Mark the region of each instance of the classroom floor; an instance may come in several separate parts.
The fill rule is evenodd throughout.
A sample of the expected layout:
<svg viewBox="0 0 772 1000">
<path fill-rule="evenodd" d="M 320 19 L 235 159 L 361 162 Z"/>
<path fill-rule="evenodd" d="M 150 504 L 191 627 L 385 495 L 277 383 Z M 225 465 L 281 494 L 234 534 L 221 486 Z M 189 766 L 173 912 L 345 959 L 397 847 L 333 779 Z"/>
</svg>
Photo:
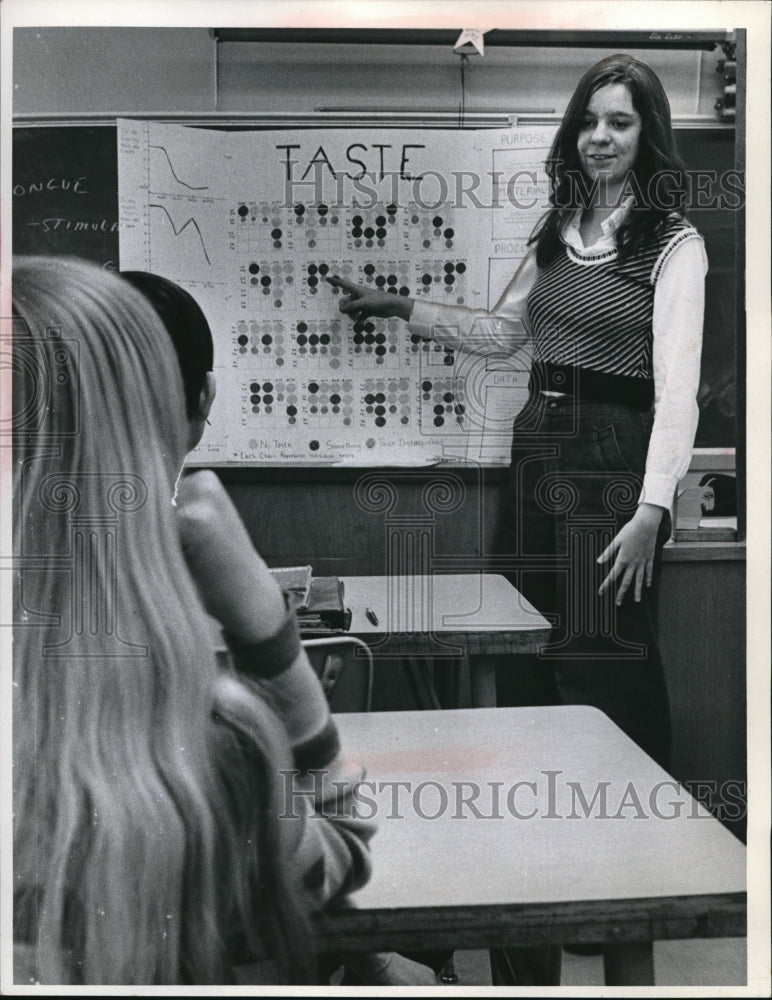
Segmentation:
<svg viewBox="0 0 772 1000">
<path fill-rule="evenodd" d="M 745 986 L 747 981 L 746 938 L 721 938 L 723 939 L 662 941 L 654 943 L 655 982 L 657 986 Z M 584 957 L 563 952 L 561 986 L 597 986 L 603 984 L 603 969 L 601 956 Z M 454 957 L 458 986 L 491 985 L 490 970 L 487 951 L 457 951 Z"/>
</svg>

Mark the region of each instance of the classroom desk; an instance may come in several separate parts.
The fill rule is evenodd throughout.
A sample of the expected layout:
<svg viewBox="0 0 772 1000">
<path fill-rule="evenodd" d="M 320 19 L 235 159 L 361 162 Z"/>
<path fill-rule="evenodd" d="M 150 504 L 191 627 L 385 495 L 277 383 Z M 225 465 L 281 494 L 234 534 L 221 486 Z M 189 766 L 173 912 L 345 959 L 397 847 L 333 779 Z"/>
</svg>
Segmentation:
<svg viewBox="0 0 772 1000">
<path fill-rule="evenodd" d="M 448 710 L 433 712 L 380 712 L 335 716 L 343 742 L 367 768 L 364 792 L 375 804 L 360 806 L 361 816 L 374 812 L 379 828 L 372 842 L 373 874 L 369 883 L 351 897 L 350 907 L 325 913 L 319 923 L 320 944 L 326 949 L 363 950 L 512 947 L 550 944 L 603 943 L 606 947 L 606 974 L 609 985 L 653 983 L 652 940 L 744 936 L 746 915 L 745 848 L 599 710 L 585 706 Z"/>
<path fill-rule="evenodd" d="M 345 603 L 352 613 L 350 632 L 365 640 L 376 656 L 469 657 L 472 704 L 477 707 L 495 707 L 495 655 L 535 652 L 548 641 L 550 625 L 503 576 L 496 574 L 470 573 L 405 576 L 362 576 L 342 577 L 345 589 Z M 368 608 L 375 613 L 377 624 L 367 618 Z"/>
</svg>

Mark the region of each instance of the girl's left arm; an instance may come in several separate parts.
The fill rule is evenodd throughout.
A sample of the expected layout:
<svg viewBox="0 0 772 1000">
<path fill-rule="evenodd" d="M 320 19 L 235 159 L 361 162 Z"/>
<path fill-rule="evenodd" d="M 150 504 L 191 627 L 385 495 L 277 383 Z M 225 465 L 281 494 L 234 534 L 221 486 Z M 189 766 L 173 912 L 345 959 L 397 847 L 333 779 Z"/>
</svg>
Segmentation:
<svg viewBox="0 0 772 1000">
<path fill-rule="evenodd" d="M 696 233 L 675 247 L 667 259 L 655 287 L 653 313 L 653 367 L 655 394 L 654 422 L 648 449 L 645 475 L 637 512 L 615 537 L 598 559 L 598 563 L 607 563 L 615 556 L 611 569 L 600 588 L 601 593 L 616 582 L 616 601 L 620 604 L 629 587 L 633 586 L 636 601 L 641 599 L 643 585 L 651 586 L 657 534 L 663 513 L 670 508 L 677 485 L 688 469 L 699 416 L 697 403 L 704 313 L 704 281 L 707 264 L 702 238 Z"/>
<path fill-rule="evenodd" d="M 649 445 L 642 493 L 639 502 L 654 504 L 669 510 L 678 483 L 688 470 L 699 417 L 697 398 L 699 386 L 704 313 L 704 284 L 707 262 L 702 238 L 696 233 L 675 248 L 666 262 L 655 287 L 653 318 L 654 421 Z"/>
</svg>

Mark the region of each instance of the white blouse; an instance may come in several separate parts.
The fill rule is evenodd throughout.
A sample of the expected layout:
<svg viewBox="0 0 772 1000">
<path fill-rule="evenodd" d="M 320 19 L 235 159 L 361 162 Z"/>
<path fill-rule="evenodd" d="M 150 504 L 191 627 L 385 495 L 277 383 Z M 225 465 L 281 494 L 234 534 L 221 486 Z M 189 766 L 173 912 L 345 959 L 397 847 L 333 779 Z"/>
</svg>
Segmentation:
<svg viewBox="0 0 772 1000">
<path fill-rule="evenodd" d="M 708 265 L 702 239 L 695 230 L 693 238 L 684 240 L 671 252 L 655 284 L 652 321 L 653 333 L 654 419 L 640 501 L 670 509 L 678 482 L 688 470 L 699 417 L 696 398 L 699 385 L 704 303 L 704 280 Z M 415 300 L 409 322 L 409 331 L 447 346 L 483 354 L 494 352 L 514 353 L 525 345 L 530 338 L 527 298 L 539 274 L 533 247 L 491 312 Z M 602 235 L 592 246 L 584 247 L 580 232 L 581 212 L 577 212 L 564 231 L 561 238 L 579 255 L 593 256 L 616 247 L 615 234 L 627 215 L 630 202 L 626 202 L 602 223 Z"/>
</svg>

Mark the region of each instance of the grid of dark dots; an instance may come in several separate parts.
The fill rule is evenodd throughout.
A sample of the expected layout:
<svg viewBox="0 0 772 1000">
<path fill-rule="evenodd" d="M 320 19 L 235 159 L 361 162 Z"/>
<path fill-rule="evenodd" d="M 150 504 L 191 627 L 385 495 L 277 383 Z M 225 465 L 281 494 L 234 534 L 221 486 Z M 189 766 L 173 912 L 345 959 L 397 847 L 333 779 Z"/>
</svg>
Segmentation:
<svg viewBox="0 0 772 1000">
<path fill-rule="evenodd" d="M 305 357 L 318 356 L 328 359 L 330 368 L 336 369 L 340 367 L 343 348 L 342 324 L 340 320 L 336 319 L 331 320 L 322 319 L 318 320 L 298 321 L 295 327 L 294 340 L 298 354 Z"/>
<path fill-rule="evenodd" d="M 452 249 L 454 245 L 455 231 L 452 223 L 451 210 L 440 208 L 433 212 L 411 205 L 410 214 L 410 225 L 417 227 L 422 248 L 426 249 L 441 246 L 447 249 Z"/>
<path fill-rule="evenodd" d="M 306 274 L 306 283 L 310 294 L 317 295 L 320 285 L 324 285 L 324 278 L 329 274 L 333 273 L 330 267 L 327 263 L 311 263 L 307 265 Z"/>
<path fill-rule="evenodd" d="M 250 352 L 254 355 L 260 354 L 271 357 L 277 366 L 282 366 L 284 362 L 284 322 L 280 320 L 251 321 L 241 320 L 236 324 L 236 340 L 239 353 L 244 354 Z"/>
<path fill-rule="evenodd" d="M 428 296 L 436 296 L 439 292 L 453 297 L 456 304 L 463 305 L 465 301 L 465 285 L 466 263 L 462 261 L 455 262 L 451 261 L 423 261 L 420 266 L 419 293 Z"/>
<path fill-rule="evenodd" d="M 446 379 L 427 379 L 422 380 L 421 387 L 422 401 L 429 406 L 433 425 L 438 428 L 443 427 L 449 421 L 454 421 L 459 424 L 463 424 L 463 416 L 465 409 L 463 402 L 457 397 L 452 380 Z"/>
<path fill-rule="evenodd" d="M 385 209 L 375 212 L 354 214 L 351 219 L 351 236 L 354 247 L 361 248 L 384 248 L 389 232 L 389 228 L 394 226 L 398 210 L 396 205 L 390 204 Z"/>
<path fill-rule="evenodd" d="M 455 356 L 453 348 L 442 345 L 432 340 L 423 338 L 417 334 L 410 334 L 410 349 L 412 353 L 421 353 L 425 355 L 434 354 L 443 354 L 442 360 L 444 365 L 451 367 L 455 364 Z"/>
<path fill-rule="evenodd" d="M 274 211 L 260 211 L 260 223 L 266 232 L 270 234 L 270 238 L 273 249 L 281 249 L 284 245 L 284 238 L 283 221 L 280 215 Z M 258 209 L 254 203 L 241 203 L 238 208 L 237 213 L 240 225 L 256 224 L 258 220 Z"/>
<path fill-rule="evenodd" d="M 332 381 L 320 380 L 309 382 L 307 388 L 307 403 L 310 423 L 316 422 L 325 417 L 331 415 L 342 418 L 343 425 L 350 426 L 353 422 L 353 384 L 351 380 L 338 380 Z"/>
<path fill-rule="evenodd" d="M 353 349 L 355 354 L 373 354 L 377 364 L 384 364 L 388 355 L 396 355 L 399 349 L 398 322 L 394 320 L 387 321 L 381 318 L 369 318 L 363 321 L 357 319 L 353 325 Z M 410 265 L 407 261 L 391 265 L 392 269 L 388 274 L 379 273 L 376 265 L 369 263 L 364 266 L 363 271 L 365 284 L 396 294 L 407 296 L 411 293 L 408 285 Z"/>
<path fill-rule="evenodd" d="M 287 292 L 287 286 L 292 286 L 294 282 L 293 266 L 291 262 L 284 263 L 278 262 L 273 263 L 252 261 L 247 266 L 250 286 L 264 296 L 273 296 L 272 304 L 276 308 L 282 308 Z"/>
<path fill-rule="evenodd" d="M 398 420 L 403 425 L 409 425 L 411 412 L 410 401 L 410 380 L 406 378 L 399 379 L 365 380 L 363 402 L 366 415 L 372 418 L 376 427 L 385 427 L 388 420 Z"/>
<path fill-rule="evenodd" d="M 368 263 L 363 267 L 364 283 L 383 291 L 408 297 L 412 293 L 409 284 L 410 266 L 408 262 L 400 262 L 391 266 L 392 270 L 388 273 L 382 273 L 374 263 Z"/>
<path fill-rule="evenodd" d="M 251 410 L 254 414 L 271 415 L 285 411 L 289 426 L 296 424 L 298 411 L 298 396 L 296 383 L 292 380 L 276 380 L 252 381 L 249 386 Z"/>
<path fill-rule="evenodd" d="M 402 336 L 399 330 L 399 321 L 395 319 L 387 319 L 378 317 L 362 321 L 356 320 L 353 325 L 352 348 L 354 355 L 372 355 L 377 365 L 384 365 L 389 357 L 399 354 Z"/>
<path fill-rule="evenodd" d="M 306 205 L 298 203 L 294 207 L 294 213 L 296 226 L 303 226 L 308 246 L 311 250 L 317 247 L 319 236 L 327 233 L 330 229 L 339 225 L 340 218 L 337 212 L 329 206 L 323 203 L 316 205 Z"/>
</svg>

